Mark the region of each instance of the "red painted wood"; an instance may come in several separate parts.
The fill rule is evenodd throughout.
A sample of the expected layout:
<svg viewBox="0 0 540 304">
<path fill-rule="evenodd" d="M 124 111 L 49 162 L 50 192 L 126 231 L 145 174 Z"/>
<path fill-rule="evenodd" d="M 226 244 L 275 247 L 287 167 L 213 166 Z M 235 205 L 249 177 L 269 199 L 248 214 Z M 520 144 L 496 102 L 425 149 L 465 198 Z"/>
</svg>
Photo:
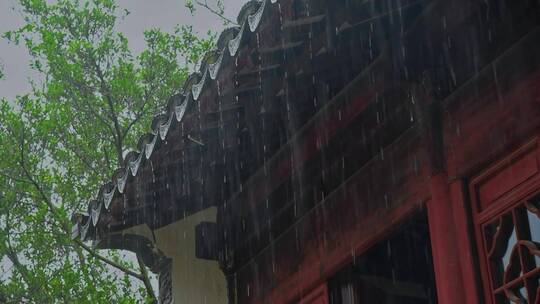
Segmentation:
<svg viewBox="0 0 540 304">
<path fill-rule="evenodd" d="M 314 290 L 304 298 L 299 301 L 298 304 L 328 304 L 328 288 L 326 283 L 325 283 L 318 288 Z"/>
<path fill-rule="evenodd" d="M 325 115 L 319 114 L 306 124 L 287 146 L 283 147 L 279 152 L 270 159 L 267 166 L 270 168 L 266 174 L 262 168 L 246 183 L 245 187 L 249 202 L 253 204 L 263 202 L 265 197 L 293 173 L 293 171 L 302 166 L 319 152 L 318 142 L 324 133 L 324 140 L 326 141 L 334 137 L 339 130 L 348 126 L 373 100 L 376 91 L 373 89 L 367 91 L 351 102 L 332 106 Z M 294 168 L 291 162 L 291 158 L 293 154 L 296 161 Z"/>
<path fill-rule="evenodd" d="M 540 174 L 537 169 L 533 175 L 530 166 L 537 166 L 540 161 L 540 157 L 539 138 L 536 138 L 487 168 L 471 180 L 470 189 L 476 240 L 478 250 L 482 281 L 484 291 L 485 303 L 496 303 L 492 291 L 495 289 L 492 283 L 490 271 L 487 259 L 489 249 L 486 246 L 482 231 L 484 225 L 495 219 L 512 208 L 514 206 L 521 203 L 523 199 L 540 190 Z M 480 190 L 482 185 L 491 184 L 499 186 L 497 190 L 493 189 L 498 195 L 481 195 Z M 504 173 L 505 179 L 500 178 L 500 172 L 511 172 L 514 174 Z"/>
<path fill-rule="evenodd" d="M 321 284 L 325 283 L 328 278 L 348 264 L 352 262 L 352 252 L 358 254 L 368 249 L 390 233 L 413 212 L 421 207 L 422 198 L 418 197 L 412 197 L 407 202 L 392 210 L 375 214 L 364 220 L 361 227 L 352 227 L 340 236 L 339 245 L 321 257 L 316 250 L 309 253 L 304 259 L 298 267 L 298 271 L 284 279 L 265 299 L 257 299 L 252 303 L 292 303 L 302 297 L 301 295 Z"/>
<path fill-rule="evenodd" d="M 479 303 L 481 291 L 477 289 L 478 284 L 475 263 L 470 244 L 471 236 L 467 227 L 468 218 L 466 202 L 459 182 L 448 182 L 446 174 L 433 176 L 431 183 L 431 191 L 426 191 L 424 195 L 416 194 L 416 199 L 410 196 L 403 205 L 391 211 L 374 214 L 362 220 L 362 231 L 356 225 L 345 231 L 341 231 L 334 243 L 339 244 L 329 252 L 315 246 L 310 253 L 306 255 L 298 266 L 298 271 L 284 278 L 276 288 L 270 292 L 265 299 L 254 300 L 253 303 L 291 303 L 313 288 L 323 283 L 330 276 L 351 261 L 351 247 L 354 254 L 359 254 L 387 235 L 394 227 L 423 202 L 431 192 L 432 200 L 427 204 L 433 250 L 439 303 Z M 456 141 L 449 158 L 453 176 L 469 171 L 478 163 L 485 162 L 492 156 L 485 153 L 482 139 L 465 143 Z M 532 158 L 528 157 L 514 169 L 510 179 L 516 184 L 529 184 L 536 181 L 530 178 L 529 164 L 533 163 Z M 535 103 L 534 99 L 528 99 L 517 104 L 514 110 L 527 112 Z M 500 115 L 511 115 L 506 111 L 499 113 L 500 109 L 486 108 L 489 113 L 496 117 Z M 494 196 L 498 200 L 504 199 L 506 194 L 494 194 L 484 190 L 484 197 Z M 519 127 L 521 137 L 533 128 L 533 124 Z M 536 82 L 536 77 L 525 79 L 523 86 L 530 86 Z M 512 128 L 513 123 L 492 128 L 505 131 Z M 500 191 L 500 186 L 487 185 Z M 470 159 L 471 151 L 478 154 Z M 482 117 L 480 121 L 490 121 Z M 500 180 L 510 180 L 506 176 Z M 519 97 L 515 94 L 511 99 Z M 537 109 L 528 112 L 535 113 Z"/>
<path fill-rule="evenodd" d="M 486 218 L 491 218 L 499 213 L 501 209 L 505 209 L 514 199 L 518 192 L 531 188 L 527 186 L 537 178 L 538 174 L 531 174 L 531 171 L 538 173 L 538 165 L 540 161 L 538 154 L 538 140 L 534 139 L 523 145 L 517 149 L 508 153 L 502 160 L 492 163 L 489 167 L 471 179 L 470 186 L 470 190 L 472 195 L 472 207 L 474 212 L 479 216 L 478 220 L 484 222 Z M 492 183 L 498 187 L 492 187 L 492 191 L 497 191 L 497 194 L 480 195 L 480 190 L 484 185 Z M 506 179 L 499 179 L 500 172 L 504 172 Z M 524 163 L 530 166 L 523 166 Z M 520 185 L 523 187 L 515 188 Z"/>
<path fill-rule="evenodd" d="M 496 199 L 508 191 L 517 186 L 539 172 L 539 165 L 535 153 L 528 153 L 510 164 L 502 168 L 486 181 L 478 186 L 478 190 L 480 207 L 483 210 Z"/>
<path fill-rule="evenodd" d="M 300 235 L 301 243 L 301 251 L 297 253 L 294 242 L 282 244 L 283 238 L 278 239 L 273 246 L 274 254 L 280 254 L 281 258 L 275 261 L 274 280 L 280 283 L 269 291 L 268 285 L 252 286 L 251 290 L 267 289 L 264 293 L 250 297 L 249 303 L 293 303 L 325 281 L 352 261 L 354 255 L 359 255 L 384 238 L 393 231 L 414 212 L 423 206 L 429 198 L 428 156 L 422 145 L 419 129 L 411 129 L 395 143 L 385 149 L 383 158 L 377 157 L 360 170 L 331 195 L 326 198 L 324 205 L 317 206 L 314 211 L 297 223 L 291 231 L 294 237 L 295 228 L 299 231 L 311 231 L 306 237 Z M 272 264 L 262 258 L 254 261 L 238 273 L 243 282 L 261 282 L 249 265 L 265 265 Z M 384 173 L 393 170 L 403 173 L 393 181 Z M 385 193 L 388 197 L 388 202 L 384 202 Z M 304 220 L 309 224 L 305 227 Z"/>
<path fill-rule="evenodd" d="M 455 96 L 456 100 L 447 101 L 449 107 L 445 110 L 444 125 L 445 148 L 447 156 L 448 174 L 452 177 L 465 177 L 478 172 L 478 170 L 508 152 L 509 147 L 520 145 L 540 129 L 540 73 L 538 71 L 527 75 L 523 75 L 519 80 L 513 79 L 505 87 L 507 91 L 501 92 L 503 101 L 497 102 L 496 92 L 498 88 L 493 85 L 488 87 L 463 89 L 462 96 Z M 483 93 L 477 95 L 475 89 Z M 498 80 L 503 83 L 503 78 Z"/>
<path fill-rule="evenodd" d="M 462 275 L 460 263 L 460 256 L 458 253 L 459 244 L 456 235 L 456 224 L 453 219 L 452 203 L 450 199 L 450 195 L 448 181 L 446 174 L 441 173 L 431 178 L 431 190 L 432 200 L 427 204 L 428 210 L 428 217 L 436 282 L 439 304 L 445 304 L 466 303 L 466 296 L 462 282 Z"/>
<path fill-rule="evenodd" d="M 474 239 L 473 233 L 474 228 L 470 222 L 470 212 L 467 211 L 469 202 L 466 198 L 465 187 L 465 183 L 460 180 L 455 180 L 450 183 L 450 194 L 452 205 L 453 217 L 455 225 L 455 230 L 458 248 L 456 248 L 460 262 L 463 286 L 463 290 L 466 298 L 464 303 L 471 304 L 481 303 L 481 292 L 479 289 L 479 276 L 475 262 L 475 258 L 473 254 L 474 250 L 472 246 Z"/>
<path fill-rule="evenodd" d="M 470 242 L 481 240 L 479 234 L 474 241 L 469 231 L 470 217 L 461 182 L 454 180 L 450 183 L 445 173 L 433 177 L 429 183 L 430 191 L 417 185 L 410 187 L 424 192 L 399 191 L 395 197 L 400 198 L 405 197 L 403 203 L 394 209 L 376 211 L 365 218 L 356 219 L 362 223 L 343 228 L 339 225 L 329 230 L 333 237 L 331 249 L 324 249 L 321 242 L 313 242 L 304 248 L 308 253 L 294 266 L 295 270 L 279 277 L 278 284 L 264 299 L 254 299 L 251 303 L 298 303 L 303 295 L 324 283 L 326 279 L 350 262 L 353 254 L 360 254 L 389 233 L 416 208 L 431 198 L 427 204 L 439 303 L 481 303 L 477 269 Z M 507 91 L 501 91 L 499 97 L 495 93 L 498 87 L 465 87 L 458 96 L 460 106 L 446 108 L 443 123 L 448 171 L 450 176 L 467 178 L 481 166 L 485 166 L 523 140 L 540 128 L 540 122 L 537 118 L 540 113 L 540 73 L 533 73 L 507 83 Z M 496 171 L 502 175 L 492 181 L 483 180 L 486 184 L 478 183 L 471 190 L 485 201 L 492 201 L 484 204 L 483 214 L 492 214 L 497 211 L 493 206 L 520 193 L 534 191 L 537 180 L 531 168 L 534 158 L 527 156 L 509 171 Z M 302 157 L 310 158 L 308 151 L 317 150 L 317 138 L 306 128 L 306 140 L 301 142 Z M 276 161 L 280 169 L 274 170 L 276 179 L 292 170 L 285 157 Z M 350 210 L 332 210 L 331 218 L 350 218 L 342 213 Z M 344 193 L 357 185 L 349 183 L 344 186 Z M 427 165 L 423 164 L 419 170 L 428 170 Z M 483 187 L 481 195 L 475 190 Z M 396 157 L 396 163 L 405 161 Z M 473 206 L 478 209 L 473 196 Z M 259 187 L 249 187 L 255 191 Z M 502 98 L 500 102 L 496 102 L 497 98 Z M 323 232 L 317 231 L 318 237 Z M 375 185 L 380 181 L 374 180 Z"/>
</svg>

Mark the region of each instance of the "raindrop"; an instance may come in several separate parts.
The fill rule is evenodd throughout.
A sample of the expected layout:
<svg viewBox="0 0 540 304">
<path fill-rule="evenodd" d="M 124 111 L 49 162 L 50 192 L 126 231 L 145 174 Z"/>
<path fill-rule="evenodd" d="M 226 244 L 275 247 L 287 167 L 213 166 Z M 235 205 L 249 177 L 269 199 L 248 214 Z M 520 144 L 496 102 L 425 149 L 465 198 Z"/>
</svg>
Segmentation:
<svg viewBox="0 0 540 304">
<path fill-rule="evenodd" d="M 152 176 L 152 182 L 154 183 L 156 182 L 156 178 L 154 172 L 153 162 L 151 161 L 150 160 L 150 164 Z"/>
<path fill-rule="evenodd" d="M 447 26 L 447 21 L 446 16 L 443 16 L 442 23 L 443 21 L 443 29 L 446 30 Z"/>
<path fill-rule="evenodd" d="M 407 66 L 402 67 L 404 68 L 405 80 L 408 80 L 409 78 L 408 70 Z"/>
<path fill-rule="evenodd" d="M 299 238 L 298 229 L 299 228 L 295 227 L 295 231 L 296 243 L 296 248 L 299 253 L 300 251 L 300 242 Z"/>
</svg>

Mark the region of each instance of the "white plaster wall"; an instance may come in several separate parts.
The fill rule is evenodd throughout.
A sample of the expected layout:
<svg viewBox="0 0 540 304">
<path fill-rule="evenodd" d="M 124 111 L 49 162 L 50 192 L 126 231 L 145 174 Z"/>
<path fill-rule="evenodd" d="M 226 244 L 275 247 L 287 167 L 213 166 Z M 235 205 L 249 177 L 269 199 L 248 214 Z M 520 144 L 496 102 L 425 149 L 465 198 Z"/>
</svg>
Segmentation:
<svg viewBox="0 0 540 304">
<path fill-rule="evenodd" d="M 217 208 L 213 207 L 200 212 L 162 228 L 155 230 L 155 241 L 156 245 L 164 254 L 172 259 L 172 279 L 174 303 L 179 304 L 222 304 L 227 303 L 227 290 L 225 277 L 219 266 L 218 262 L 199 259 L 195 258 L 195 226 L 202 222 L 215 222 L 217 212 Z"/>
<path fill-rule="evenodd" d="M 146 225 L 140 225 L 125 230 L 121 233 L 128 234 L 137 234 L 145 237 L 149 240 L 168 257 L 172 259 L 172 272 L 171 270 L 174 304 L 223 304 L 227 303 L 227 293 L 226 278 L 221 270 L 217 261 L 209 261 L 196 258 L 195 253 L 195 227 L 202 222 L 216 222 L 217 208 L 213 207 L 197 213 L 166 226 L 155 230 L 153 236 L 150 228 Z"/>
</svg>

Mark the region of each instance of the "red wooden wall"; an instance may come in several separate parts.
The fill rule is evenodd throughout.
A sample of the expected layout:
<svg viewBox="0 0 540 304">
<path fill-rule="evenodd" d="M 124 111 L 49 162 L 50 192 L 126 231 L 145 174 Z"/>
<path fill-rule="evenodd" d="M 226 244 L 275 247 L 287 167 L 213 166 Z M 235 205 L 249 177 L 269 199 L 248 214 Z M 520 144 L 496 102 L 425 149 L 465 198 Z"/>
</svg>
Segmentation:
<svg viewBox="0 0 540 304">
<path fill-rule="evenodd" d="M 431 142 L 421 136 L 422 132 L 419 128 L 413 128 L 397 141 L 384 150 L 385 159 L 377 158 L 356 174 L 335 196 L 328 199 L 326 212 L 335 212 L 335 216 L 330 215 L 326 218 L 334 218 L 336 222 L 327 223 L 328 245 L 317 237 L 304 246 L 308 253 L 302 260 L 294 274 L 285 277 L 263 302 L 268 303 L 288 303 L 298 301 L 302 303 L 326 303 L 310 292 L 320 295 L 325 282 L 331 275 L 351 261 L 351 247 L 356 255 L 363 252 L 375 242 L 382 239 L 400 222 L 405 220 L 412 211 L 427 205 L 439 303 L 492 303 L 484 273 L 487 265 L 477 263 L 479 250 L 483 247 L 475 248 L 479 240 L 477 221 L 478 211 L 486 209 L 489 215 L 493 203 L 525 192 L 538 191 L 540 187 L 538 140 L 540 132 L 540 74 L 538 70 L 517 74 L 508 67 L 508 62 L 520 63 L 520 57 L 528 53 L 528 49 L 534 41 L 540 41 L 539 31 L 534 31 L 517 44 L 513 50 L 503 55 L 461 90 L 444 101 L 442 111 L 442 135 L 443 141 L 444 171 L 432 172 L 429 160 Z M 402 202 L 378 212 L 372 213 L 362 219 L 354 218 L 355 200 L 363 195 L 347 196 L 351 189 L 360 189 L 366 182 L 363 177 L 369 176 L 372 183 L 385 183 L 386 176 L 372 173 L 385 171 L 385 164 L 404 165 L 403 171 L 408 173 L 402 177 L 405 181 L 396 188 L 386 187 L 393 197 L 403 198 Z M 352 215 L 351 222 L 346 218 L 347 213 Z M 497 69 L 499 73 L 495 77 L 492 69 Z M 497 86 L 496 82 L 504 82 L 505 86 Z M 418 168 L 414 167 L 413 163 L 422 165 Z M 350 210 L 345 214 L 339 210 Z"/>
</svg>

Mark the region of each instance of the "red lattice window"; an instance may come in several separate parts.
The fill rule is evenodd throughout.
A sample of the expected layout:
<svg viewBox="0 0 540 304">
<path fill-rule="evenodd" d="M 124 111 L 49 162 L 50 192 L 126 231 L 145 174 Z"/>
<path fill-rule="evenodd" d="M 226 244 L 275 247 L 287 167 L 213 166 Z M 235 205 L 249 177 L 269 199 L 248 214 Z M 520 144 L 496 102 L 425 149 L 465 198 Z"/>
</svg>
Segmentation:
<svg viewBox="0 0 540 304">
<path fill-rule="evenodd" d="M 524 201 L 486 224 L 482 227 L 485 246 L 485 253 L 487 258 L 493 293 L 495 298 L 495 303 L 508 303 L 509 299 L 512 303 L 540 303 L 540 291 L 539 287 L 540 273 L 540 200 L 537 198 Z"/>
<path fill-rule="evenodd" d="M 485 292 L 486 302 L 500 304 L 521 303 L 540 304 L 540 176 L 539 172 L 540 156 L 536 141 L 493 167 L 472 182 L 471 188 L 473 195 L 473 210 Z"/>
</svg>

